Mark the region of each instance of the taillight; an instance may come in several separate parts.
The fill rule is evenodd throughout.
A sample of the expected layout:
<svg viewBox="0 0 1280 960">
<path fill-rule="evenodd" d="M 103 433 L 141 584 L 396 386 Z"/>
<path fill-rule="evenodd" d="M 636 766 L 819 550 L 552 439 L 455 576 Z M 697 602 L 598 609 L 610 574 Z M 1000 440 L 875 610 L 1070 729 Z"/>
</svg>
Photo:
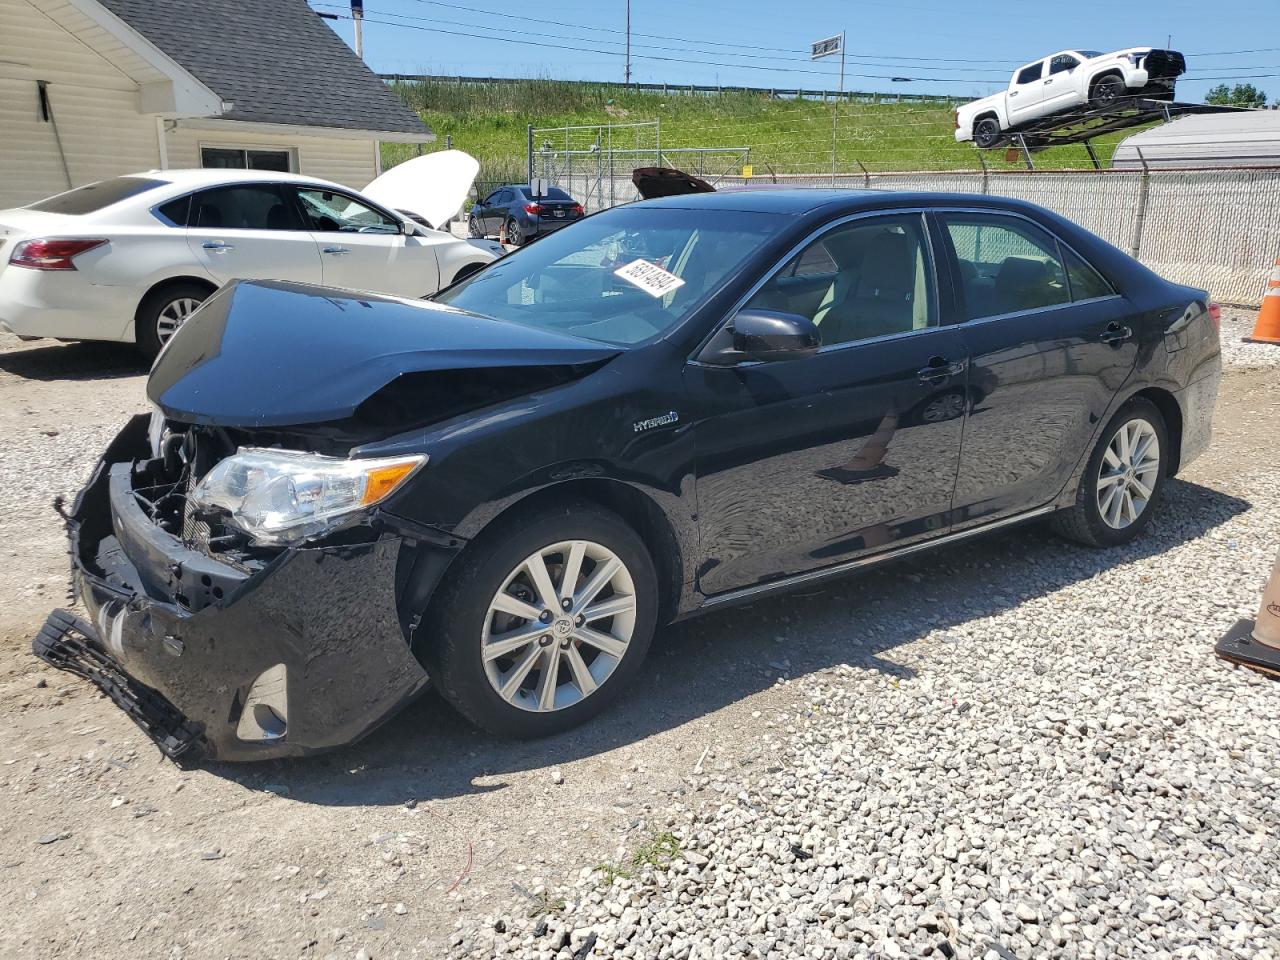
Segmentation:
<svg viewBox="0 0 1280 960">
<path fill-rule="evenodd" d="M 541 213 L 542 209 L 541 205 L 536 203 L 532 203 L 530 204 L 526 204 L 523 208 L 526 213 L 533 215 Z"/>
<path fill-rule="evenodd" d="M 583 206 L 579 203 L 572 208 L 572 212 L 579 216 L 585 216 L 585 210 Z"/>
<path fill-rule="evenodd" d="M 1209 317 L 1216 329 L 1220 331 L 1221 325 L 1221 321 L 1222 309 L 1220 304 L 1211 300 L 1208 304 L 1208 311 Z"/>
<path fill-rule="evenodd" d="M 76 270 L 73 259 L 77 256 L 107 243 L 107 239 L 35 239 L 21 242 L 15 246 L 9 260 L 9 264 L 40 270 Z"/>
</svg>

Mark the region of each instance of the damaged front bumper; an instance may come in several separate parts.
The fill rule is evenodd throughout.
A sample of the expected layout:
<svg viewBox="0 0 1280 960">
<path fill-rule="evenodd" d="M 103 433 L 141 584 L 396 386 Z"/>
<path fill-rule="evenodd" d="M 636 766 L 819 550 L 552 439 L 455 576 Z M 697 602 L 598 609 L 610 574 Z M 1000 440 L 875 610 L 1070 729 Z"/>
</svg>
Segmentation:
<svg viewBox="0 0 1280 960">
<path fill-rule="evenodd" d="M 44 661 L 91 679 L 145 729 L 167 755 L 178 756 L 196 746 L 220 760 L 244 760 L 303 755 L 347 744 L 363 736 L 421 691 L 428 677 L 407 643 L 396 604 L 396 575 L 402 540 L 389 532 L 370 542 L 288 549 L 267 560 L 259 569 L 245 569 L 192 549 L 152 522 L 132 494 L 133 463 L 149 456 L 146 416 L 135 417 L 112 443 L 68 515 L 74 586 L 88 613 L 87 623 L 56 610 L 32 648 Z"/>
</svg>

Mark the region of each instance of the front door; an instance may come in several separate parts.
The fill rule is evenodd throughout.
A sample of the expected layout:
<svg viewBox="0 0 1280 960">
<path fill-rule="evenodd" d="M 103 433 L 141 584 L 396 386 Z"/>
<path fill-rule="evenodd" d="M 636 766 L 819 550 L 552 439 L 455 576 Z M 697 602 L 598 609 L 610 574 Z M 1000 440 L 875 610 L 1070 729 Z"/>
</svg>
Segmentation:
<svg viewBox="0 0 1280 960">
<path fill-rule="evenodd" d="M 1014 125 L 1024 123 L 1040 115 L 1045 93 L 1043 81 L 1044 61 L 1040 61 L 1020 69 L 1014 74 L 1007 96 L 1007 105 L 1010 123 Z"/>
<path fill-rule="evenodd" d="M 279 185 L 250 183 L 215 187 L 196 193 L 192 198 L 188 216 L 187 241 L 192 254 L 220 285 L 234 279 L 276 279 L 315 283 L 322 282 L 321 260 L 316 242 L 301 222 L 291 199 Z"/>
<path fill-rule="evenodd" d="M 686 371 L 686 387 L 693 410 L 701 555 L 698 572 L 700 589 L 708 595 L 785 577 L 946 531 L 960 451 L 966 377 L 963 340 L 954 326 L 940 328 L 931 253 L 922 215 L 911 213 L 856 218 L 823 233 L 767 280 L 745 307 L 807 315 L 817 323 L 824 345 L 816 356 L 779 362 L 750 362 L 728 367 L 691 362 Z"/>
<path fill-rule="evenodd" d="M 1135 365 L 1137 352 L 1135 334 L 1123 300 L 1097 271 L 1041 227 L 1022 217 L 994 213 L 941 212 L 942 234 L 952 247 L 965 320 L 960 326 L 970 360 L 969 385 L 972 405 L 965 425 L 964 448 L 954 494 L 957 527 L 1046 505 L 1060 493 L 1107 416 L 1116 395 Z"/>
<path fill-rule="evenodd" d="M 345 193 L 317 186 L 296 189 L 301 208 L 320 251 L 324 284 L 331 286 L 417 298 L 433 293 L 439 288 L 439 268 L 434 249 L 422 237 L 406 235 L 400 222 L 389 214 Z"/>
</svg>

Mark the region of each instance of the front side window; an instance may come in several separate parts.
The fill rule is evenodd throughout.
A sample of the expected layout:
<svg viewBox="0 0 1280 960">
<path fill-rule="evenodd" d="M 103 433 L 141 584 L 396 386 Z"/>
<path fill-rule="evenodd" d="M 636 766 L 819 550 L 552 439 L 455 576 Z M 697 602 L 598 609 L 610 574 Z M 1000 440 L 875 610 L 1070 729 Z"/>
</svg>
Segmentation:
<svg viewBox="0 0 1280 960">
<path fill-rule="evenodd" d="M 766 282 L 752 298 L 747 307 L 802 315 L 812 320 L 819 329 L 824 347 L 910 332 L 938 324 L 927 238 L 918 213 L 860 219 L 834 228 L 805 247 Z"/>
<path fill-rule="evenodd" d="M 1041 78 L 1043 61 L 1021 69 L 1017 76 L 1017 84 L 1027 84 L 1035 82 Z"/>
<path fill-rule="evenodd" d="M 436 296 L 436 301 L 501 320 L 617 345 L 636 344 L 670 330 L 722 286 L 759 247 L 763 238 L 786 226 L 789 218 L 781 215 L 722 210 L 646 209 L 642 207 L 619 207 L 580 221 L 569 229 L 553 232 L 512 257 L 501 259 Z"/>
<path fill-rule="evenodd" d="M 1052 58 L 1050 65 L 1050 74 L 1055 74 L 1070 71 L 1079 65 L 1079 61 L 1074 57 L 1063 53 Z"/>
<path fill-rule="evenodd" d="M 288 150 L 271 150 L 243 148 L 201 147 L 201 164 L 203 168 L 222 169 L 247 169 L 280 172 L 290 172 L 292 168 L 292 152 Z"/>
<path fill-rule="evenodd" d="M 192 228 L 217 229 L 283 230 L 303 229 L 288 198 L 280 188 L 272 184 L 239 184 L 213 188 L 199 192 L 192 197 L 189 223 Z"/>
<path fill-rule="evenodd" d="M 1027 221 L 1012 217 L 990 214 L 949 213 L 941 215 L 956 254 L 966 317 L 970 320 L 1048 307 L 1069 302 L 1071 298 L 1065 269 L 1059 254 L 1057 241 L 1046 232 Z"/>
<path fill-rule="evenodd" d="M 312 230 L 325 232 L 397 234 L 402 230 L 399 222 L 387 215 L 345 194 L 317 188 L 309 188 L 296 191 Z"/>
</svg>

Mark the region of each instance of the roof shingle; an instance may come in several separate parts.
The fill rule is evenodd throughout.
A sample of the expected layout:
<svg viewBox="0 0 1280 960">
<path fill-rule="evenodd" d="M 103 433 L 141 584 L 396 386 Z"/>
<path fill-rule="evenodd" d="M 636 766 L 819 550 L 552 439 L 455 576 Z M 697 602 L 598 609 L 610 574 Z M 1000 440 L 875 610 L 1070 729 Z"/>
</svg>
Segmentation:
<svg viewBox="0 0 1280 960">
<path fill-rule="evenodd" d="M 234 107 L 223 118 L 235 120 L 383 132 L 431 135 L 428 128 L 302 0 L 118 0 L 98 1 Z"/>
</svg>

